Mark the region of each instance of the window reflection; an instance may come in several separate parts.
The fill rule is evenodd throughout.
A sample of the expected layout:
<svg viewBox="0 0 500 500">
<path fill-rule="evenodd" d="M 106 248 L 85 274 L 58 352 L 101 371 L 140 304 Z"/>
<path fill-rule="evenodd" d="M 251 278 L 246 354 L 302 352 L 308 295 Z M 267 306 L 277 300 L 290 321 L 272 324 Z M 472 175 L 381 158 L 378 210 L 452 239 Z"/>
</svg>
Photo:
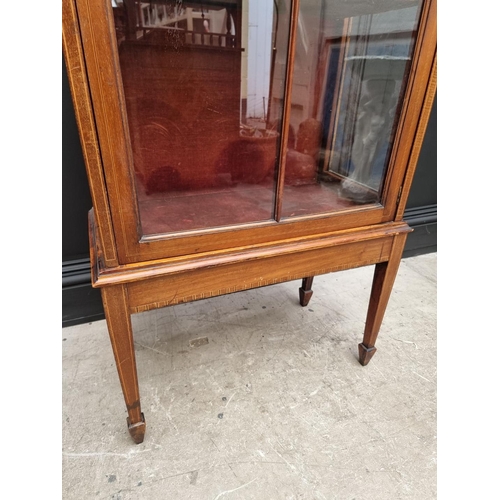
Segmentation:
<svg viewBox="0 0 500 500">
<path fill-rule="evenodd" d="M 139 206 L 143 234 L 159 234 L 273 220 L 276 201 L 280 205 L 283 218 L 346 210 L 359 205 L 379 203 L 394 137 L 397 112 L 402 103 L 422 0 L 360 0 L 352 3 L 344 0 L 301 0 L 296 39 L 282 199 L 276 200 L 279 147 L 283 117 L 285 80 L 292 0 L 112 0 Z"/>
<path fill-rule="evenodd" d="M 283 94 L 283 67 L 273 67 L 277 54 L 286 53 L 288 36 L 289 0 L 211 0 L 205 1 L 153 0 L 146 2 L 134 0 L 114 0 L 116 5 L 113 10 L 132 149 L 139 207 L 143 233 L 154 234 L 269 220 L 274 217 L 277 160 L 279 149 L 279 132 L 275 123 L 269 120 L 269 96 L 273 75 L 280 78 L 273 91 L 279 95 Z M 280 42 L 276 39 L 277 20 L 280 16 L 284 21 Z"/>
<path fill-rule="evenodd" d="M 291 130 L 296 133 L 295 143 L 290 145 L 288 150 L 283 209 L 284 216 L 303 215 L 341 210 L 361 204 L 379 202 L 394 135 L 397 111 L 403 95 L 421 5 L 421 1 L 387 0 L 378 2 L 362 1 L 354 3 L 322 0 L 301 0 L 293 81 Z M 304 195 L 301 201 L 297 191 Z"/>
</svg>

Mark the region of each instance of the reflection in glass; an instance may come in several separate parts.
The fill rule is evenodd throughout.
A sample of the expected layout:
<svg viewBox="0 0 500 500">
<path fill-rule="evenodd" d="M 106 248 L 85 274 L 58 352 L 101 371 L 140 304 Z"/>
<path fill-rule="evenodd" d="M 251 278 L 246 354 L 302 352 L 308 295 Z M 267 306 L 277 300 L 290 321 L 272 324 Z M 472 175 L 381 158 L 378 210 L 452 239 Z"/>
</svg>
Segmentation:
<svg viewBox="0 0 500 500">
<path fill-rule="evenodd" d="M 364 204 L 379 204 L 394 137 L 396 118 L 405 89 L 422 0 L 301 0 L 296 36 L 283 196 L 276 200 L 278 160 L 284 107 L 284 96 L 291 0 L 108 0 L 112 2 L 134 168 L 136 190 L 143 234 L 151 235 L 273 220 L 276 201 L 286 217 L 341 211 Z"/>
<path fill-rule="evenodd" d="M 290 9 L 290 0 L 216 0 L 194 1 L 172 0 L 111 0 L 112 4 L 136 181 L 137 196 L 143 234 L 158 234 L 217 227 L 273 219 L 274 212 L 279 135 L 276 121 L 271 120 L 268 110 L 271 81 L 274 95 L 280 96 L 281 104 L 274 105 L 274 114 L 282 115 L 283 78 L 285 66 L 275 63 L 286 58 Z M 277 38 L 278 24 L 281 31 Z"/>
<path fill-rule="evenodd" d="M 286 158 L 285 183 L 282 214 L 286 217 L 343 210 L 357 205 L 379 202 L 394 136 L 397 110 L 401 102 L 409 69 L 421 4 L 419 0 L 393 0 L 345 2 L 337 0 L 301 0 L 296 44 L 292 94 L 290 132 L 291 137 Z"/>
</svg>

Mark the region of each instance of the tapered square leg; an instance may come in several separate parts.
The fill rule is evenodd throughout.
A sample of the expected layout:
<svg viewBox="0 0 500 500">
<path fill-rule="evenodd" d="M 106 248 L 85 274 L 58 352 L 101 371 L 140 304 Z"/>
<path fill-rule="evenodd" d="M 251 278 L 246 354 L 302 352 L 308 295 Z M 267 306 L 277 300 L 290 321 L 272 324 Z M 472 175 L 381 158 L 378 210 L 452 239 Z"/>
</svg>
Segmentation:
<svg viewBox="0 0 500 500">
<path fill-rule="evenodd" d="M 132 424 L 129 416 L 127 419 L 127 423 L 129 432 L 132 438 L 136 444 L 142 443 L 144 439 L 146 428 L 146 424 L 143 412 L 141 413 L 142 421 L 137 423 Z"/>
<path fill-rule="evenodd" d="M 105 315 L 118 373 L 128 414 L 127 425 L 132 438 L 136 444 L 143 442 L 146 427 L 144 416 L 141 411 L 136 363 L 132 329 L 130 315 L 128 307 L 127 288 L 123 285 L 113 285 L 101 289 Z"/>
<path fill-rule="evenodd" d="M 309 277 L 303 278 L 302 282 L 302 286 L 299 290 L 299 295 L 300 303 L 303 307 L 307 306 L 313 294 L 312 285 L 314 277 Z"/>
<path fill-rule="evenodd" d="M 363 342 L 358 346 L 360 363 L 364 366 L 368 364 L 376 351 L 375 344 L 395 280 L 401 259 L 406 240 L 407 233 L 402 233 L 395 236 L 391 253 L 387 262 L 376 264 L 375 269 L 363 339 Z"/>
<path fill-rule="evenodd" d="M 366 366 L 369 362 L 375 353 L 377 349 L 374 347 L 369 348 L 365 347 L 363 343 L 359 343 L 358 346 L 359 357 L 359 361 L 362 366 Z"/>
</svg>

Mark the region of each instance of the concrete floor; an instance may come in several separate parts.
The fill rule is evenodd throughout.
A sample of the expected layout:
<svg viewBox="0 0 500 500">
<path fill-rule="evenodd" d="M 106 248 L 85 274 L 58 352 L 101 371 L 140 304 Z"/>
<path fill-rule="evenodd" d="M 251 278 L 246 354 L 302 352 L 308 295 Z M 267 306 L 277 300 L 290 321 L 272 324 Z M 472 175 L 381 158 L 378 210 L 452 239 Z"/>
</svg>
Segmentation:
<svg viewBox="0 0 500 500">
<path fill-rule="evenodd" d="M 134 315 L 133 320 L 142 404 L 147 424 L 146 440 L 140 445 L 133 444 L 126 427 L 126 413 L 104 320 L 63 329 L 63 498 L 80 500 L 90 498 L 119 500 L 136 499 L 254 499 L 375 500 L 436 498 L 436 253 L 403 259 L 377 343 L 378 350 L 367 368 L 357 362 L 357 345 L 361 340 L 374 266 L 317 277 L 313 285 L 314 294 L 308 307 L 299 307 L 297 281 Z M 209 342 L 194 348 L 189 341 L 206 337 Z"/>
</svg>

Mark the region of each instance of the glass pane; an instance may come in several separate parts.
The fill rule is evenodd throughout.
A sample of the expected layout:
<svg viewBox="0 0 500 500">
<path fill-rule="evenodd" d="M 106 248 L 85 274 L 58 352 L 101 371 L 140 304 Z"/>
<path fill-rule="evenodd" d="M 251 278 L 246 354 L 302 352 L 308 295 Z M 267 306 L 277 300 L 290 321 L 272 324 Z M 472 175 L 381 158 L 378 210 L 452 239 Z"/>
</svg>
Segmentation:
<svg viewBox="0 0 500 500">
<path fill-rule="evenodd" d="M 279 148 L 279 136 L 275 123 L 269 120 L 269 100 L 271 81 L 280 80 L 285 67 L 277 66 L 274 61 L 285 59 L 288 39 L 288 22 L 279 23 L 287 28 L 277 39 L 278 19 L 290 17 L 289 1 L 259 0 L 207 0 L 203 1 L 157 0 L 142 2 L 135 0 L 112 0 L 119 55 L 133 156 L 142 233 L 148 235 L 209 228 L 274 219 L 277 159 Z M 277 83 L 272 90 L 279 96 L 284 92 L 283 84 Z M 282 110 L 278 105 L 274 112 L 281 116 Z"/>
<path fill-rule="evenodd" d="M 287 217 L 344 210 L 358 205 L 379 203 L 397 121 L 397 112 L 401 103 L 411 58 L 422 1 L 394 0 L 345 2 L 338 0 L 301 0 L 296 45 L 291 107 L 290 138 L 287 154 L 282 214 Z"/>
</svg>

